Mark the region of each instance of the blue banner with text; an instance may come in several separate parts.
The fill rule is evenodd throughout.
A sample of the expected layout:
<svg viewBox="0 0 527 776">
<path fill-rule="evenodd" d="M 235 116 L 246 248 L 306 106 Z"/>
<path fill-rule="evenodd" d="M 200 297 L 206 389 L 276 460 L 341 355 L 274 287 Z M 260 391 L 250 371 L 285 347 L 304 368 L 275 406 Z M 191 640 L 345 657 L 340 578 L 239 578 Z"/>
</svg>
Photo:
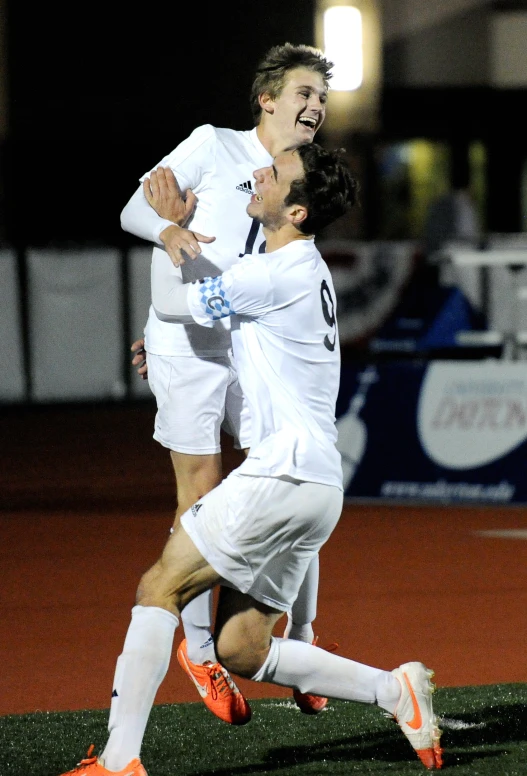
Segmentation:
<svg viewBox="0 0 527 776">
<path fill-rule="evenodd" d="M 375 499 L 398 502 L 514 504 L 527 502 L 527 362 L 475 361 L 390 362 L 376 365 L 356 366 L 343 364 L 340 391 L 337 406 L 338 447 L 342 455 L 345 495 L 352 499 Z"/>
</svg>

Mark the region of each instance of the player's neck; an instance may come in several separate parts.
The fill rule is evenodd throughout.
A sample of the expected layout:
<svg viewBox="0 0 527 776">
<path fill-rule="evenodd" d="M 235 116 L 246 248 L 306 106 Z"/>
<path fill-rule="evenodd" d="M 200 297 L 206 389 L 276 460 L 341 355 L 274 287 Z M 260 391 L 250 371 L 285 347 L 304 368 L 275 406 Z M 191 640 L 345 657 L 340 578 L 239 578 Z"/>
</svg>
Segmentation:
<svg viewBox="0 0 527 776">
<path fill-rule="evenodd" d="M 312 239 L 313 235 L 306 235 L 300 232 L 289 224 L 277 230 L 269 230 L 264 227 L 263 232 L 266 239 L 266 253 L 270 253 L 279 249 L 292 242 L 299 240 L 305 240 Z"/>
<path fill-rule="evenodd" d="M 260 142 L 273 158 L 288 149 L 289 147 L 281 136 L 275 136 L 274 132 L 269 124 L 262 120 L 261 122 L 256 128 L 257 135 Z"/>
</svg>

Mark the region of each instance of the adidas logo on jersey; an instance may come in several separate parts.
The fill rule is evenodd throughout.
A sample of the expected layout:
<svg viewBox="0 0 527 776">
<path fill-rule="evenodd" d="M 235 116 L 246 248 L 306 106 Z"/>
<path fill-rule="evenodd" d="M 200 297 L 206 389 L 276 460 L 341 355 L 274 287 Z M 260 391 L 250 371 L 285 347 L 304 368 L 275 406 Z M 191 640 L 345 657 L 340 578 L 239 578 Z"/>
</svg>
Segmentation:
<svg viewBox="0 0 527 776">
<path fill-rule="evenodd" d="M 251 185 L 251 181 L 250 180 L 240 184 L 236 187 L 236 189 L 252 195 L 253 194 L 253 190 Z"/>
<path fill-rule="evenodd" d="M 197 503 L 191 506 L 191 511 L 194 516 L 196 516 L 197 512 L 201 509 L 202 505 L 201 503 Z"/>
</svg>

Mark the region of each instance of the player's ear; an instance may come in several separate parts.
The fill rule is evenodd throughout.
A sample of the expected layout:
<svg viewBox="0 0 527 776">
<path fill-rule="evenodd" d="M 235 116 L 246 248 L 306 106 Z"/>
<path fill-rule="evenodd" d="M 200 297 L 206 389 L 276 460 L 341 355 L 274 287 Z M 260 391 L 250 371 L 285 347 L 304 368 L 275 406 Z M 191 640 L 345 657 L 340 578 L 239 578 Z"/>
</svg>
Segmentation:
<svg viewBox="0 0 527 776">
<path fill-rule="evenodd" d="M 274 113 L 274 100 L 271 95 L 268 91 L 267 91 L 260 94 L 258 99 L 261 110 L 265 112 L 270 114 Z"/>
<path fill-rule="evenodd" d="M 290 221 L 294 226 L 298 228 L 303 221 L 307 218 L 308 213 L 306 207 L 301 205 L 293 205 L 289 210 L 288 216 Z"/>
</svg>

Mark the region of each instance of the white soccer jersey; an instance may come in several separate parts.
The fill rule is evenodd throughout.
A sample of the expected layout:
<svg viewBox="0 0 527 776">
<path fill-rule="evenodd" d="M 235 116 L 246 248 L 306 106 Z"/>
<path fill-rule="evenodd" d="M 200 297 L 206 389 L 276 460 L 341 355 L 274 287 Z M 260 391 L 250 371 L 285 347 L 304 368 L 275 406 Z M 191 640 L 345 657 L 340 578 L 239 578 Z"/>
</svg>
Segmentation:
<svg viewBox="0 0 527 776">
<path fill-rule="evenodd" d="M 217 239 L 211 244 L 201 243 L 202 252 L 195 260 L 187 259 L 181 267 L 182 280 L 186 283 L 202 277 L 218 275 L 238 261 L 241 255 L 264 249 L 264 238 L 258 223 L 247 215 L 246 208 L 253 190 L 253 171 L 272 163 L 272 158 L 257 137 L 256 129 L 249 131 L 240 131 L 204 125 L 199 127 L 156 166 L 170 166 L 174 172 L 182 191 L 191 188 L 198 199 L 195 214 L 186 228 Z M 218 320 L 210 330 L 195 325 L 169 324 L 159 320 L 151 306 L 145 332 L 146 351 L 159 355 L 182 355 L 215 356 L 225 355 L 231 345 L 229 319 Z M 164 249 L 156 247 L 152 251 L 165 253 Z"/>
<path fill-rule="evenodd" d="M 197 281 L 188 287 L 187 297 L 188 307 L 195 321 L 203 326 L 214 326 L 220 318 L 232 315 L 232 344 L 240 382 L 249 405 L 252 422 L 252 437 L 249 455 L 238 470 L 242 474 L 275 477 L 287 475 L 296 479 L 333 485 L 342 489 L 342 472 L 341 459 L 336 447 L 335 407 L 340 377 L 340 355 L 336 317 L 335 294 L 329 270 L 312 240 L 301 239 L 271 253 L 246 257 L 220 276 Z"/>
</svg>

